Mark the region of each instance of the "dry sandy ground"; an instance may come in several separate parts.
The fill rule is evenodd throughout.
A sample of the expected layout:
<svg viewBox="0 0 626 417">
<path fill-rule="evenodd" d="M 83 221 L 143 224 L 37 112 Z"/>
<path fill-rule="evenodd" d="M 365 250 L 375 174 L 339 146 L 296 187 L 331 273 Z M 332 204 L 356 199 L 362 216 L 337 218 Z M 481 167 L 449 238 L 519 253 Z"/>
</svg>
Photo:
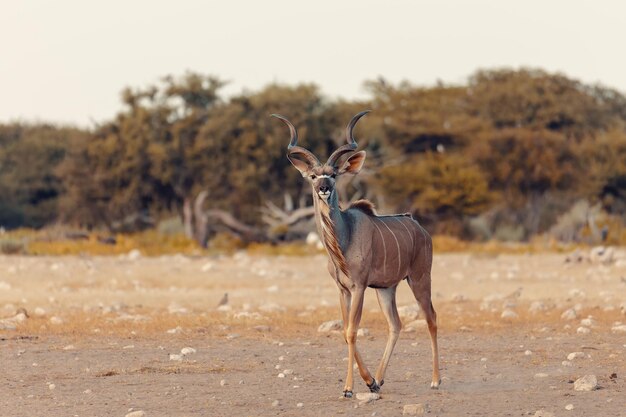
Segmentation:
<svg viewBox="0 0 626 417">
<path fill-rule="evenodd" d="M 393 355 L 379 400 L 368 404 L 340 397 L 346 370 L 347 350 L 338 332 L 318 333 L 319 323 L 339 317 L 337 289 L 325 270 L 325 257 L 259 257 L 242 254 L 217 258 L 159 257 L 0 257 L 0 318 L 12 317 L 20 306 L 27 309 L 30 319 L 0 320 L 0 416 L 123 416 L 132 411 L 143 410 L 147 416 L 232 416 L 281 415 L 330 416 L 335 415 L 398 416 L 407 404 L 422 404 L 427 416 L 495 416 L 626 416 L 626 334 L 619 325 L 626 323 L 626 258 L 619 251 L 617 261 L 609 264 L 565 263 L 563 254 L 482 256 L 469 254 L 436 255 L 433 270 L 433 300 L 439 315 L 442 386 L 436 391 L 428 389 L 431 371 L 428 332 L 416 322 L 416 332 L 403 332 Z M 378 309 L 374 292 L 368 290 L 362 327 L 369 328 L 369 334 L 358 338 L 360 349 L 372 372 L 376 368 L 386 341 L 386 325 Z M 574 380 L 589 374 L 597 376 L 599 389 L 589 392 L 574 391 Z M 399 306 L 416 305 L 404 283 L 398 291 Z M 178 360 L 169 359 L 187 346 L 196 349 Z M 227 291 L 229 306 L 217 311 L 217 303 Z M 355 392 L 367 392 L 364 382 L 355 379 Z M 571 319 L 561 317 L 570 308 Z M 572 352 L 583 352 L 569 361 Z M 501 317 L 506 309 L 512 317 Z M 416 317 L 405 317 L 405 325 Z"/>
</svg>

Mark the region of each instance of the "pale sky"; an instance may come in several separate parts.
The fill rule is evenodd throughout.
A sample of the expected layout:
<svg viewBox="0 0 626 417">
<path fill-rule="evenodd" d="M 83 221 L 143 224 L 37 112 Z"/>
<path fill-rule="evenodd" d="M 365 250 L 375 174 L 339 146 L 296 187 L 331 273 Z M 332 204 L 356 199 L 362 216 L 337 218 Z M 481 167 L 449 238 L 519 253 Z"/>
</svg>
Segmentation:
<svg viewBox="0 0 626 417">
<path fill-rule="evenodd" d="M 88 126 L 111 118 L 121 109 L 120 92 L 125 86 L 142 87 L 158 81 L 164 74 L 181 75 L 188 70 L 214 75 L 231 82 L 224 91 L 227 96 L 245 91 L 255 91 L 272 82 L 294 84 L 300 82 L 315 82 L 327 97 L 364 98 L 363 81 L 382 76 L 392 82 L 407 80 L 418 85 L 432 85 L 439 79 L 448 83 L 462 83 L 478 68 L 531 66 L 564 73 L 588 83 L 601 83 L 626 93 L 626 1 L 530 0 L 520 1 L 490 0 L 386 0 L 337 0 L 331 1 L 267 0 L 173 1 L 151 0 L 21 0 L 3 2 L 0 8 L 0 121 L 47 121 Z"/>
</svg>

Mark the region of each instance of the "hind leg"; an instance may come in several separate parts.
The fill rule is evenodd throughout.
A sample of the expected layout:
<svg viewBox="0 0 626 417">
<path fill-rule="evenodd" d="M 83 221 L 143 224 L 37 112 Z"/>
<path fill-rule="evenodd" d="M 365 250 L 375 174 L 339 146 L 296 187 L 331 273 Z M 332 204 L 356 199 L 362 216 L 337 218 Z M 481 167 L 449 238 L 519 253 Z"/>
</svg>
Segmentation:
<svg viewBox="0 0 626 417">
<path fill-rule="evenodd" d="M 439 360 L 437 334 L 437 316 L 431 301 L 431 289 L 430 282 L 431 278 L 429 273 L 424 273 L 419 279 L 415 280 L 409 277 L 408 281 L 411 289 L 417 301 L 424 312 L 427 323 L 431 341 L 432 361 L 433 370 L 432 375 L 431 388 L 437 389 L 441 382 L 439 370 Z"/>
</svg>

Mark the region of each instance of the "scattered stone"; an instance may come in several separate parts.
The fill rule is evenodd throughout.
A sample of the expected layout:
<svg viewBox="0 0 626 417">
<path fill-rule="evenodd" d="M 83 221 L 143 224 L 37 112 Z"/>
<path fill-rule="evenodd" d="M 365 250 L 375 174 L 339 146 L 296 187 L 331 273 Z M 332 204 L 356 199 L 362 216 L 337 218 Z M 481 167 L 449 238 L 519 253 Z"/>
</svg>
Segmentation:
<svg viewBox="0 0 626 417">
<path fill-rule="evenodd" d="M 366 337 L 370 335 L 369 329 L 365 328 L 360 328 L 359 330 L 358 328 L 357 335 L 359 337 Z"/>
<path fill-rule="evenodd" d="M 271 407 L 276 407 L 280 405 L 280 402 L 278 400 L 274 400 L 271 405 L 273 406 Z"/>
<path fill-rule="evenodd" d="M 174 361 L 182 361 L 183 359 L 183 355 L 179 354 L 169 354 L 169 360 Z"/>
<path fill-rule="evenodd" d="M 567 320 L 573 320 L 577 318 L 577 314 L 575 309 L 571 308 L 566 310 L 562 313 L 561 318 Z"/>
<path fill-rule="evenodd" d="M 52 316 L 49 321 L 50 321 L 51 324 L 56 325 L 60 325 L 64 323 L 63 319 L 59 317 L 55 316 Z"/>
<path fill-rule="evenodd" d="M 508 319 L 513 319 L 518 318 L 518 314 L 514 311 L 510 309 L 506 309 L 502 312 L 501 317 L 501 318 Z"/>
<path fill-rule="evenodd" d="M 181 349 L 181 353 L 183 356 L 191 354 L 196 353 L 196 349 L 190 347 L 186 347 Z"/>
<path fill-rule="evenodd" d="M 546 378 L 549 376 L 547 373 L 536 373 L 533 377 L 539 379 Z"/>
<path fill-rule="evenodd" d="M 226 304 L 225 305 L 221 305 L 217 307 L 217 311 L 222 312 L 228 312 L 232 311 L 232 307 L 230 305 Z"/>
<path fill-rule="evenodd" d="M 318 332 L 323 333 L 325 333 L 333 331 L 338 331 L 342 330 L 343 326 L 343 321 L 341 320 L 334 320 L 332 321 L 328 321 L 321 324 L 318 328 Z"/>
<path fill-rule="evenodd" d="M 302 408 L 304 404 L 302 403 L 297 403 L 297 408 Z"/>
<path fill-rule="evenodd" d="M 126 255 L 127 259 L 131 261 L 135 261 L 141 258 L 141 252 L 137 249 L 133 249 Z"/>
<path fill-rule="evenodd" d="M 212 262 L 207 262 L 201 267 L 201 271 L 203 272 L 207 272 L 215 268 L 215 264 Z"/>
<path fill-rule="evenodd" d="M 276 376 L 279 378 L 285 378 L 285 374 L 281 372 L 282 373 L 280 373 Z"/>
<path fill-rule="evenodd" d="M 614 258 L 614 250 L 610 247 L 598 246 L 591 249 L 589 254 L 589 258 L 592 263 L 596 263 L 609 264 L 613 262 Z"/>
<path fill-rule="evenodd" d="M 565 406 L 565 409 L 568 411 L 570 411 L 574 409 L 574 405 L 573 404 L 569 404 Z"/>
<path fill-rule="evenodd" d="M 398 307 L 398 313 L 401 319 L 403 319 L 407 321 L 410 320 L 415 320 L 419 318 L 421 313 L 421 310 L 419 306 L 415 304 L 411 305 Z"/>
<path fill-rule="evenodd" d="M 357 393 L 356 396 L 357 400 L 359 400 L 361 405 L 362 404 L 366 404 L 380 399 L 380 394 L 378 393 Z"/>
<path fill-rule="evenodd" d="M 132 345 L 127 345 L 122 348 L 123 349 L 125 350 L 130 349 L 134 349 L 134 345 L 130 344 Z"/>
<path fill-rule="evenodd" d="M 586 355 L 582 352 L 573 352 L 569 354 L 568 354 L 567 358 L 570 362 L 571 361 L 577 358 L 584 358 L 585 356 Z"/>
<path fill-rule="evenodd" d="M 75 350 L 75 346 L 71 344 L 69 345 L 65 345 L 67 346 L 63 347 L 63 350 Z"/>
<path fill-rule="evenodd" d="M 220 382 L 220 386 L 222 386 L 222 387 L 226 385 L 227 383 L 225 379 L 222 379 Z"/>
<path fill-rule="evenodd" d="M 40 307 L 38 307 L 34 309 L 34 315 L 41 317 L 46 315 L 46 311 L 42 308 Z"/>
<path fill-rule="evenodd" d="M 416 332 L 417 331 L 426 328 L 427 326 L 426 320 L 422 319 L 418 319 L 410 322 L 405 326 L 404 327 L 402 331 L 406 333 Z"/>
<path fill-rule="evenodd" d="M 527 350 L 523 353 L 527 356 L 528 356 L 532 355 L 532 351 L 531 350 Z"/>
<path fill-rule="evenodd" d="M 614 325 L 611 329 L 612 332 L 615 333 L 626 333 L 626 325 L 622 324 L 618 325 Z"/>
<path fill-rule="evenodd" d="M 536 411 L 533 417 L 555 417 L 555 414 L 551 412 L 544 410 L 539 410 L 537 411 Z"/>
<path fill-rule="evenodd" d="M 146 415 L 146 413 L 142 410 L 136 410 L 138 411 L 133 411 L 125 415 L 125 417 L 145 417 Z"/>
<path fill-rule="evenodd" d="M 257 331 L 262 333 L 266 333 L 271 331 L 271 327 L 267 325 L 259 325 L 252 328 Z"/>
<path fill-rule="evenodd" d="M 179 326 L 175 327 L 177 328 L 170 329 L 165 332 L 168 334 L 177 334 L 182 332 L 182 328 Z"/>
<path fill-rule="evenodd" d="M 272 293 L 277 293 L 279 291 L 279 287 L 276 285 L 272 285 L 266 289 L 267 292 Z"/>
<path fill-rule="evenodd" d="M 529 312 L 534 313 L 542 312 L 548 310 L 548 308 L 544 302 L 540 301 L 537 300 L 532 302 L 529 307 Z"/>
<path fill-rule="evenodd" d="M 562 361 L 562 366 L 569 367 L 573 366 L 572 363 L 573 362 L 567 361 Z"/>
<path fill-rule="evenodd" d="M 598 389 L 597 379 L 595 375 L 586 375 L 574 381 L 574 389 L 577 391 L 592 391 Z"/>
<path fill-rule="evenodd" d="M 592 318 L 594 317 L 589 316 L 588 318 L 584 319 L 581 320 L 581 325 L 587 327 L 592 327 L 596 325 L 596 321 Z"/>
<path fill-rule="evenodd" d="M 291 369 L 284 369 L 283 372 L 286 375 L 291 375 L 295 372 Z"/>
<path fill-rule="evenodd" d="M 48 384 L 49 391 L 50 390 L 54 390 L 56 387 L 56 385 L 52 383 Z"/>
<path fill-rule="evenodd" d="M 592 331 L 588 328 L 583 326 L 581 326 L 577 328 L 577 333 L 580 334 L 588 334 Z"/>
<path fill-rule="evenodd" d="M 403 415 L 424 415 L 425 411 L 424 405 L 420 403 L 416 404 L 410 404 L 404 405 L 403 410 Z"/>
<path fill-rule="evenodd" d="M 92 392 L 92 390 L 91 389 L 87 389 L 82 392 L 85 394 L 91 394 Z"/>
</svg>

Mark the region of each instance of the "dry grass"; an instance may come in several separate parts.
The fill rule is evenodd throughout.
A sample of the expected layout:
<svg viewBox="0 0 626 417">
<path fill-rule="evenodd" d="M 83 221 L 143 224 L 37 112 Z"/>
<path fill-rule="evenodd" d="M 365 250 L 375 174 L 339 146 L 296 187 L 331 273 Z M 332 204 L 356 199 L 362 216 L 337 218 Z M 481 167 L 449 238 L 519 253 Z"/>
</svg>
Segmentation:
<svg viewBox="0 0 626 417">
<path fill-rule="evenodd" d="M 112 236 L 105 233 L 96 232 L 88 233 L 86 239 L 70 239 L 65 229 L 57 227 L 38 231 L 27 229 L 19 229 L 5 233 L 0 242 L 0 252 L 7 254 L 19 253 L 33 255 L 116 255 L 125 254 L 133 250 L 138 250 L 145 256 L 155 256 L 169 254 L 204 255 L 212 253 L 231 253 L 245 248 L 250 254 L 265 255 L 305 256 L 324 252 L 301 242 L 294 242 L 278 244 L 269 244 L 253 243 L 246 246 L 238 239 L 225 235 L 219 235 L 212 241 L 209 249 L 201 249 L 196 242 L 180 234 L 164 234 L 154 230 L 131 234 L 119 234 Z M 527 243 L 493 241 L 483 242 L 474 242 L 464 241 L 452 236 L 438 235 L 433 238 L 435 253 L 450 253 L 463 252 L 483 254 L 518 254 L 556 252 L 567 252 L 583 246 L 579 244 L 563 244 L 553 239 L 538 237 Z M 115 238 L 116 244 L 108 244 L 101 241 L 103 237 Z"/>
</svg>

